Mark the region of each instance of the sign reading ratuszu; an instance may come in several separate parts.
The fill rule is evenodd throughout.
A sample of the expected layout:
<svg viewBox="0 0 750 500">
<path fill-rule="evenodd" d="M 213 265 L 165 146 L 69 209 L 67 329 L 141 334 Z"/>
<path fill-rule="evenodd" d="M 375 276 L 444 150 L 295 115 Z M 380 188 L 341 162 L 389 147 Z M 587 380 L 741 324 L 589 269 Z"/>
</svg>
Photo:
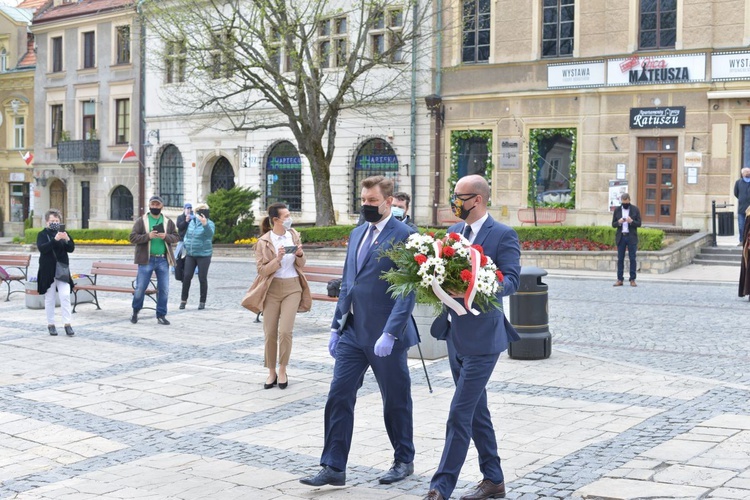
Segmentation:
<svg viewBox="0 0 750 500">
<path fill-rule="evenodd" d="M 685 128 L 685 119 L 686 109 L 683 105 L 673 107 L 630 108 L 630 129 L 675 128 Z"/>
</svg>

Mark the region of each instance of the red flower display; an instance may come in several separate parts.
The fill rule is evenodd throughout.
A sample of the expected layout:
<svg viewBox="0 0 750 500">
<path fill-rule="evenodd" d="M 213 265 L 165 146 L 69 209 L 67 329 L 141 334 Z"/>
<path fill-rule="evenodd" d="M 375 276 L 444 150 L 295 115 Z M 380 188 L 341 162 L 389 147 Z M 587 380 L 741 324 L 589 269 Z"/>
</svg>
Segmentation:
<svg viewBox="0 0 750 500">
<path fill-rule="evenodd" d="M 425 263 L 428 260 L 427 256 L 426 256 L 422 254 L 416 254 L 415 256 L 414 254 L 414 259 L 417 263 L 421 265 Z"/>
<path fill-rule="evenodd" d="M 472 279 L 472 273 L 469 269 L 465 269 L 460 272 L 460 277 L 463 281 L 468 282 Z"/>
<path fill-rule="evenodd" d="M 471 247 L 476 249 L 480 254 L 480 255 L 484 256 L 484 252 L 482 246 L 477 244 L 472 244 Z"/>
<path fill-rule="evenodd" d="M 498 280 L 498 281 L 502 283 L 504 279 L 504 275 L 503 274 L 500 270 L 497 270 L 496 273 Z"/>
<path fill-rule="evenodd" d="M 455 241 L 460 241 L 460 236 L 458 233 L 452 232 L 448 234 L 449 238 Z"/>
<path fill-rule="evenodd" d="M 485 266 L 487 265 L 488 259 L 485 255 L 481 255 L 480 260 L 480 266 L 484 267 Z"/>
<path fill-rule="evenodd" d="M 455 255 L 455 251 L 452 247 L 446 246 L 442 248 L 442 256 L 445 257 L 451 257 Z"/>
</svg>

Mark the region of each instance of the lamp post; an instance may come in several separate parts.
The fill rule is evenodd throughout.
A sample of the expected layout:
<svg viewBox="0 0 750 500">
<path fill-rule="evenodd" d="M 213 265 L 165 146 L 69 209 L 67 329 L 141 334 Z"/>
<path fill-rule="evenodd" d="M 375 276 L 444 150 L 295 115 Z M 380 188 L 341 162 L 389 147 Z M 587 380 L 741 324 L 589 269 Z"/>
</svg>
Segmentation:
<svg viewBox="0 0 750 500">
<path fill-rule="evenodd" d="M 441 141 L 442 129 L 444 118 L 444 107 L 442 103 L 442 97 L 436 94 L 430 94 L 425 97 L 425 102 L 431 116 L 435 118 L 434 165 L 435 172 L 434 179 L 435 184 L 432 214 L 432 224 L 437 226 L 438 220 L 438 206 L 440 202 L 440 194 L 442 181 L 441 176 Z"/>
</svg>

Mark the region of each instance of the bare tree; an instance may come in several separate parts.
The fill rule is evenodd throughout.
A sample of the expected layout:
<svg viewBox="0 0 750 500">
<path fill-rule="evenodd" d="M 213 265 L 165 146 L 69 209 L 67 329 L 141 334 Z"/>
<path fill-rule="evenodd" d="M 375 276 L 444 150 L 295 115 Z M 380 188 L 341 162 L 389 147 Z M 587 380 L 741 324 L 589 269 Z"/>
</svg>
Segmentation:
<svg viewBox="0 0 750 500">
<path fill-rule="evenodd" d="M 288 128 L 296 140 L 300 152 L 310 162 L 317 207 L 316 225 L 336 224 L 330 185 L 330 164 L 334 154 L 337 124 L 342 111 L 352 109 L 364 110 L 406 98 L 410 91 L 413 46 L 421 35 L 420 45 L 429 43 L 431 5 L 429 0 L 245 0 L 146 0 L 143 6 L 150 42 L 160 39 L 162 48 L 157 63 L 168 81 L 180 84 L 170 86 L 169 100 L 174 109 L 186 114 L 217 117 L 236 131 Z M 425 48 L 424 55 L 430 57 L 429 48 Z"/>
</svg>

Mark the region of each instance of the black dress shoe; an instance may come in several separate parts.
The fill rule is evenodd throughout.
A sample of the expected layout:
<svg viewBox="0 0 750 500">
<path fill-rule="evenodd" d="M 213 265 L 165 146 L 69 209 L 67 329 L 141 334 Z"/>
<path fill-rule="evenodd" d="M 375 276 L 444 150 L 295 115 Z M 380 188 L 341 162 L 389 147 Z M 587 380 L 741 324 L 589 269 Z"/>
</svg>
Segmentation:
<svg viewBox="0 0 750 500">
<path fill-rule="evenodd" d="M 288 374 L 284 383 L 280 382 L 278 383 L 278 387 L 283 390 L 284 388 L 285 390 L 288 386 Z"/>
<path fill-rule="evenodd" d="M 200 310 L 206 309 L 205 308 L 205 304 L 204 302 L 200 302 L 198 308 Z"/>
<path fill-rule="evenodd" d="M 324 465 L 319 473 L 314 476 L 312 476 L 300 479 L 300 483 L 311 486 L 321 486 L 325 485 L 340 486 L 345 486 L 346 476 L 345 471 L 338 472 L 329 467 Z"/>
<path fill-rule="evenodd" d="M 71 325 L 65 325 L 64 328 L 67 336 L 74 336 L 75 334 L 74 330 L 72 329 Z"/>
<path fill-rule="evenodd" d="M 423 500 L 445 500 L 441 493 L 436 490 L 432 489 L 428 493 L 424 498 Z"/>
<path fill-rule="evenodd" d="M 136 324 L 138 321 L 138 310 L 133 310 L 133 312 L 130 319 L 131 323 Z"/>
<path fill-rule="evenodd" d="M 170 325 L 171 323 L 163 316 L 158 316 L 157 318 L 157 322 L 162 325 Z"/>
<path fill-rule="evenodd" d="M 277 385 L 278 380 L 278 376 L 276 376 L 272 383 L 264 383 L 264 389 L 270 389 Z"/>
<path fill-rule="evenodd" d="M 413 462 L 407 464 L 395 460 L 387 473 L 379 479 L 380 484 L 391 484 L 403 480 L 414 472 Z"/>
<path fill-rule="evenodd" d="M 181 301 L 183 302 L 180 302 L 179 308 L 180 310 L 184 310 L 186 306 L 186 301 Z"/>
<path fill-rule="evenodd" d="M 493 498 L 505 498 L 506 493 L 504 482 L 497 484 L 488 479 L 483 479 L 477 486 L 475 490 L 467 495 L 460 497 L 460 500 L 481 500 Z"/>
<path fill-rule="evenodd" d="M 48 325 L 48 331 L 50 336 L 57 336 L 58 334 L 55 325 Z"/>
</svg>

